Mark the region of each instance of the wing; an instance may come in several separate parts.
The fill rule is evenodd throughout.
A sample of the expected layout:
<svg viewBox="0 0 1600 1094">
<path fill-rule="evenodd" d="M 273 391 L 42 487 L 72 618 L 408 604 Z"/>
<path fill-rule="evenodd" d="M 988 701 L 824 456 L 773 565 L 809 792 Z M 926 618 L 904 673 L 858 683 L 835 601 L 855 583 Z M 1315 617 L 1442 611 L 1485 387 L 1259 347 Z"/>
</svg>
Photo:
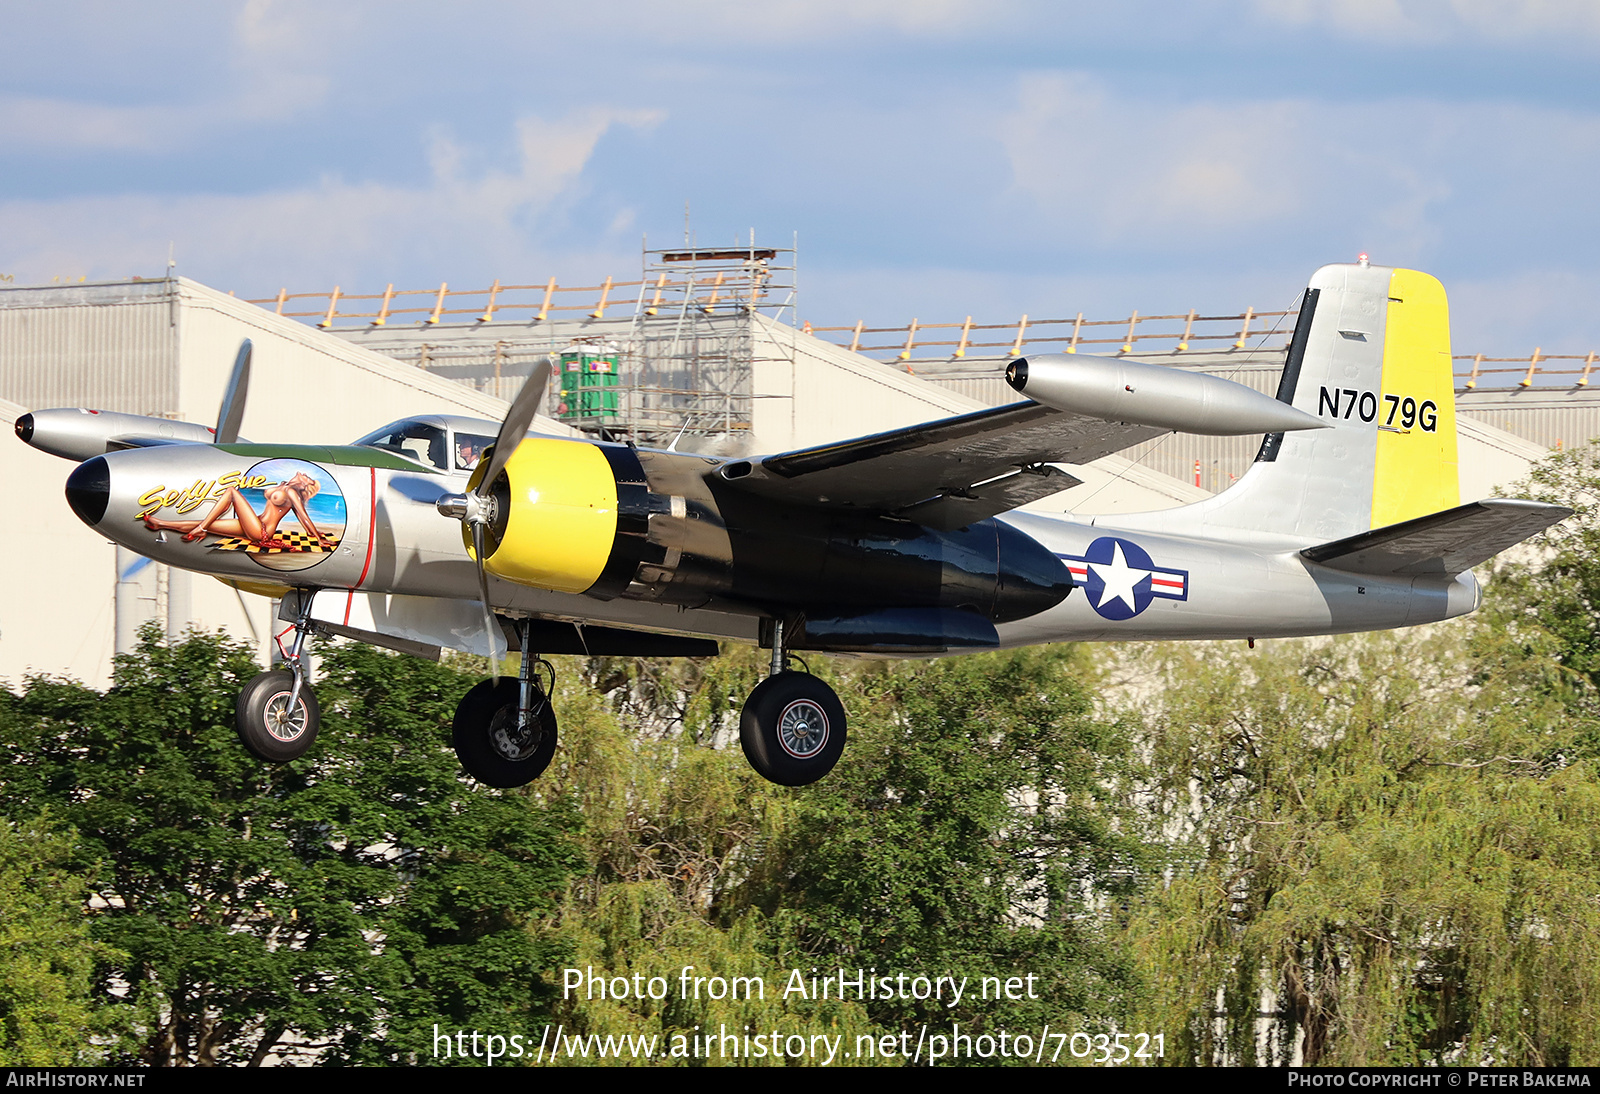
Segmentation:
<svg viewBox="0 0 1600 1094">
<path fill-rule="evenodd" d="M 1455 576 L 1571 515 L 1572 509 L 1533 501 L 1487 499 L 1303 550 L 1301 556 L 1335 569 L 1373 575 Z"/>
<path fill-rule="evenodd" d="M 748 461 L 725 463 L 718 473 L 739 489 L 799 504 L 845 506 L 909 516 L 932 527 L 956 528 L 1074 486 L 1082 481 L 1045 463 L 1086 463 L 1170 431 L 1169 427 L 1118 422 L 1053 409 L 1033 402 L 1023 402 L 850 440 Z"/>
</svg>

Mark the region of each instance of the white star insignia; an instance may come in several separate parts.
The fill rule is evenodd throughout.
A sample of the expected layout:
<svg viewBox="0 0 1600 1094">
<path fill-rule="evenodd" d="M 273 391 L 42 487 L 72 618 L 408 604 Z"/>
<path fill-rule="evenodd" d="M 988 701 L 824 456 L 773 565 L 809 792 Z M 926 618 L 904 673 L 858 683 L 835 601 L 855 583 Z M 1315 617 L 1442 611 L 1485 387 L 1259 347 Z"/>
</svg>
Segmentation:
<svg viewBox="0 0 1600 1094">
<path fill-rule="evenodd" d="M 1104 585 L 1100 600 L 1101 606 L 1119 598 L 1127 605 L 1130 611 L 1137 611 L 1138 607 L 1135 598 L 1135 587 L 1142 581 L 1152 576 L 1153 571 L 1128 567 L 1120 542 L 1114 544 L 1113 560 L 1109 563 L 1087 563 Z"/>
</svg>

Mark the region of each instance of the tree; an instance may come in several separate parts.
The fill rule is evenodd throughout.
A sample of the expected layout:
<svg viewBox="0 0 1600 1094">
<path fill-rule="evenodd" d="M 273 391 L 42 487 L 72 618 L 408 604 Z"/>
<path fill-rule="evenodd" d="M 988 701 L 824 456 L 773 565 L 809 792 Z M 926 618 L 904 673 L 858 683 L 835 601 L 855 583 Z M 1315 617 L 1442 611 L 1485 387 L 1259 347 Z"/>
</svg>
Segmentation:
<svg viewBox="0 0 1600 1094">
<path fill-rule="evenodd" d="M 73 864 L 92 878 L 91 933 L 105 945 L 95 972 L 100 1006 L 123 1014 L 127 1033 L 112 1057 L 152 1064 L 259 1064 L 274 1055 L 337 1062 L 430 1061 L 432 1025 L 525 1034 L 549 992 L 538 973 L 557 956 L 527 928 L 555 902 L 578 861 L 572 813 L 468 784 L 446 745 L 454 702 L 471 682 L 448 668 L 356 647 L 336 649 L 326 660 L 323 731 L 312 753 L 290 765 L 264 766 L 243 752 L 232 729 L 232 698 L 256 668 L 243 649 L 207 635 L 167 648 L 151 632 L 133 657 L 119 659 L 114 686 L 103 697 L 78 686 L 37 680 L 5 709 L 0 797 L 9 807 L 48 808 L 81 833 Z"/>
<path fill-rule="evenodd" d="M 67 866 L 75 840 L 42 817 L 26 824 L 0 820 L 0 998 L 0 1067 L 61 1066 L 95 1061 L 94 1039 L 101 1031 L 92 1013 L 91 976 L 93 958 L 114 956 L 92 942 L 81 910 L 86 881 Z"/>
<path fill-rule="evenodd" d="M 548 772 L 530 787 L 535 801 L 574 803 L 582 811 L 586 869 L 572 884 L 551 927 L 570 948 L 569 965 L 608 984 L 618 977 L 645 985 L 656 977 L 656 997 L 592 995 L 588 986 L 555 1002 L 555 1021 L 581 1047 L 585 1035 L 655 1039 L 657 1062 L 691 1065 L 718 1062 L 774 1066 L 790 1061 L 766 1047 L 735 1057 L 704 1048 L 703 1036 L 733 1030 L 744 1053 L 744 1033 L 827 1034 L 853 1044 L 856 1035 L 878 1033 L 861 1006 L 832 1000 L 815 1004 L 780 995 L 787 971 L 781 944 L 766 916 L 745 906 L 729 907 L 730 895 L 762 860 L 787 807 L 786 792 L 757 777 L 740 753 L 728 698 L 756 674 L 756 652 L 731 648 L 717 661 L 605 658 L 559 659 L 561 746 Z M 740 978 L 746 989 L 714 998 L 706 991 L 684 991 L 680 978 L 686 966 L 698 977 Z"/>
<path fill-rule="evenodd" d="M 1132 910 L 1127 935 L 1150 986 L 1133 1026 L 1167 1031 L 1170 1062 L 1367 1065 L 1470 1064 L 1564 1065 L 1594 1062 L 1600 1051 L 1592 1001 L 1600 991 L 1600 839 L 1592 820 L 1600 806 L 1600 779 L 1572 748 L 1582 729 L 1559 699 L 1533 686 L 1541 666 L 1517 662 L 1501 643 L 1473 643 L 1473 621 L 1426 630 L 1270 645 L 1252 653 L 1218 644 L 1131 650 L 1127 662 L 1155 664 L 1143 687 L 1151 781 L 1145 799 L 1172 839 L 1170 875 Z"/>
<path fill-rule="evenodd" d="M 967 976 L 971 989 L 958 1008 L 943 1000 L 878 1000 L 867 1003 L 873 1020 L 896 1030 L 916 1022 L 959 1023 L 972 1032 L 1056 1021 L 1058 1030 L 1100 1026 L 1123 1006 L 1133 973 L 1103 932 L 1106 909 L 1131 891 L 1147 858 L 1145 845 L 1125 827 L 1128 814 L 1118 793 L 1130 746 L 1124 727 L 1096 716 L 1085 680 L 1094 676 L 1081 650 L 1057 647 L 855 670 L 829 667 L 850 709 L 850 744 L 845 759 L 825 781 L 788 796 L 786 821 L 744 889 L 743 899 L 784 924 L 797 955 L 812 964 L 912 974 Z M 982 977 L 1032 976 L 1032 997 L 1000 1003 L 978 998 Z"/>
<path fill-rule="evenodd" d="M 1530 498 L 1573 508 L 1573 515 L 1550 529 L 1526 549 L 1497 564 L 1485 612 L 1495 623 L 1493 637 L 1511 640 L 1527 650 L 1545 653 L 1562 671 L 1547 682 L 1570 702 L 1590 704 L 1600 683 L 1600 448 L 1592 444 L 1554 454 L 1534 468 L 1523 492 Z"/>
</svg>

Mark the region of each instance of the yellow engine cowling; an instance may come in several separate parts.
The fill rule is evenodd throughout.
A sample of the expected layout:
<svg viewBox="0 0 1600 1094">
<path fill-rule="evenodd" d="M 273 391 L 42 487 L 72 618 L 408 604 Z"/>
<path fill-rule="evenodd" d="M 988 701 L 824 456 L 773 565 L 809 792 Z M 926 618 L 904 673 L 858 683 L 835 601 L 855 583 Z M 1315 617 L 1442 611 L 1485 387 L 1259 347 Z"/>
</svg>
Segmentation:
<svg viewBox="0 0 1600 1094">
<path fill-rule="evenodd" d="M 532 438 L 522 441 L 505 468 L 507 488 L 495 491 L 503 508 L 495 524 L 499 542 L 489 550 L 484 566 L 490 573 L 521 584 L 566 593 L 585 593 L 598 581 L 612 553 L 618 529 L 618 486 L 611 464 L 597 444 L 553 438 Z M 476 490 L 482 467 L 470 482 Z M 464 526 L 469 554 L 472 539 Z"/>
</svg>

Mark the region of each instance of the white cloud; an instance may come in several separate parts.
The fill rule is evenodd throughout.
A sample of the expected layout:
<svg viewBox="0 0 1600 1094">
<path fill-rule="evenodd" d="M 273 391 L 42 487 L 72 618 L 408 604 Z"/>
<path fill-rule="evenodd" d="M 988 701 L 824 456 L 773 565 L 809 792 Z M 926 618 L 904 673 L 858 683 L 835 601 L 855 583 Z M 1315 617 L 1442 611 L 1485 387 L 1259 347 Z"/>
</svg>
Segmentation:
<svg viewBox="0 0 1600 1094">
<path fill-rule="evenodd" d="M 978 23 L 1004 5 L 967 0 L 773 0 L 753 5 L 743 0 L 689 0 L 678 9 L 690 22 L 710 22 L 724 29 L 759 33 L 764 37 L 819 33 L 836 34 L 854 27 L 881 27 L 912 34 L 943 33 Z M 650 3 L 643 6 L 662 11 L 661 4 Z"/>
<path fill-rule="evenodd" d="M 194 130 L 198 112 L 192 108 L 106 105 L 32 96 L 0 96 L 0 142 L 14 149 L 18 147 L 105 150 L 147 150 L 176 143 L 178 136 Z"/>
<path fill-rule="evenodd" d="M 1044 216 L 1104 243 L 1197 237 L 1269 223 L 1294 213 L 1305 200 L 1292 167 L 1283 162 L 1284 143 L 1299 121 L 1305 106 L 1291 102 L 1194 103 L 1146 102 L 1112 98 L 1096 81 L 1079 74 L 1026 76 L 1020 83 L 1018 107 L 1000 124 L 1001 139 L 1010 157 L 1016 186 L 1033 201 Z"/>
<path fill-rule="evenodd" d="M 558 5 L 536 16 L 541 24 L 624 38 L 706 42 L 740 41 L 782 44 L 802 40 L 828 40 L 849 46 L 853 34 L 882 31 L 914 37 L 945 37 L 968 29 L 986 26 L 1022 5 L 1004 0 L 771 0 L 756 5 L 743 0 L 684 0 L 667 6 L 650 0 L 622 0 L 595 6 Z M 511 9 L 497 4 L 498 15 L 509 17 Z"/>
<path fill-rule="evenodd" d="M 1490 40 L 1567 37 L 1575 35 L 1588 40 L 1600 40 L 1600 5 L 1591 0 L 1255 0 L 1256 9 L 1271 19 L 1296 25 L 1322 26 L 1356 38 L 1399 44 L 1441 42 L 1460 37 L 1484 38 Z"/>
<path fill-rule="evenodd" d="M 1433 102 L 1411 99 L 1335 103 L 1311 99 L 1183 101 L 1114 96 L 1087 76 L 1033 75 L 1020 81 L 1017 104 L 998 126 L 1021 202 L 1043 231 L 1103 248 L 1161 248 L 1180 253 L 1218 244 L 1235 245 L 1252 235 L 1276 245 L 1334 239 L 1410 261 L 1425 260 L 1449 233 L 1492 233 L 1500 224 L 1527 221 L 1530 210 L 1546 209 L 1576 233 L 1591 233 L 1597 225 L 1582 180 L 1600 169 L 1600 116 L 1567 110 L 1481 102 Z M 1481 222 L 1466 207 L 1500 211 L 1497 221 Z"/>
<path fill-rule="evenodd" d="M 546 224 L 580 188 L 580 176 L 601 137 L 614 126 L 648 127 L 662 120 L 659 112 L 594 109 L 556 122 L 529 116 L 518 123 L 512 166 L 468 174 L 460 167 L 465 156 L 445 136 L 436 134 L 430 154 L 433 178 L 423 187 L 348 182 L 332 176 L 311 187 L 246 195 L 204 194 L 177 196 L 134 194 L 0 203 L 0 271 L 14 275 L 18 283 L 42 282 L 63 274 L 113 278 L 160 271 L 169 240 L 175 242 L 181 270 L 211 277 L 283 278 L 306 284 L 354 274 L 375 278 L 427 262 L 465 264 L 483 272 L 527 261 Z"/>
<path fill-rule="evenodd" d="M 227 58 L 228 86 L 218 87 L 183 72 L 154 69 L 143 92 L 150 101 L 139 104 L 47 95 L 0 95 L 0 142 L 11 149 L 59 149 L 75 151 L 165 151 L 185 146 L 228 127 L 289 119 L 323 103 L 332 85 L 326 69 L 331 62 L 327 42 L 349 32 L 349 13 L 334 9 L 326 13 L 303 3 L 284 0 L 247 0 L 235 15 L 230 41 L 198 42 L 196 48 L 221 50 Z"/>
</svg>

